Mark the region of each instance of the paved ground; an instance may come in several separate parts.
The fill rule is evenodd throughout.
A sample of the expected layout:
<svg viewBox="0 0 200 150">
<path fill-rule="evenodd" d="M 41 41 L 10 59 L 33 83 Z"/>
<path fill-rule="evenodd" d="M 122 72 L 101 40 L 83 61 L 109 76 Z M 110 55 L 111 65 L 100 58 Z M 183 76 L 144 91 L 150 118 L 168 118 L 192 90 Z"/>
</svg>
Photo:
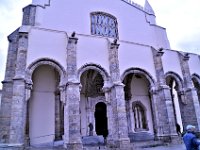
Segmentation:
<svg viewBox="0 0 200 150">
<path fill-rule="evenodd" d="M 145 148 L 137 149 L 138 150 L 186 150 L 185 146 L 183 145 L 185 144 L 178 144 L 176 145 L 161 146 L 158 146 L 149 148 Z M 52 148 L 54 149 L 44 148 L 38 148 L 40 149 L 36 148 L 32 148 L 27 150 L 43 150 L 41 149 L 46 150 L 60 150 L 62 149 Z"/>
<path fill-rule="evenodd" d="M 143 148 L 143 150 L 186 150 L 185 146 L 183 145 L 185 144 L 179 144 L 177 145 L 172 145 L 164 146 L 160 146 L 149 148 Z"/>
<path fill-rule="evenodd" d="M 139 148 L 133 150 L 186 150 L 185 146 L 183 145 L 185 144 L 172 144 L 174 145 L 160 146 L 145 148 Z M 43 148 L 39 147 L 41 148 L 26 148 L 26 150 L 64 150 L 64 148 L 49 148 L 45 147 L 47 148 Z M 99 147 L 101 148 L 100 149 L 96 147 L 97 148 L 92 148 L 88 147 L 84 150 L 104 150 L 106 149 L 103 147 Z M 18 150 L 17 148 L 15 149 L 16 148 L 13 149 L 0 147 L 0 150 Z"/>
</svg>

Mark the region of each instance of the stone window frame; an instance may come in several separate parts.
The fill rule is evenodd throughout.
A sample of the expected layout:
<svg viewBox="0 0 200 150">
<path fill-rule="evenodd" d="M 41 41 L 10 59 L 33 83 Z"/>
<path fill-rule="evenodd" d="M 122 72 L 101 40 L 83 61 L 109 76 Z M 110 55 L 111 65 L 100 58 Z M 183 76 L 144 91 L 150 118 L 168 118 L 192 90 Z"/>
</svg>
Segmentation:
<svg viewBox="0 0 200 150">
<path fill-rule="evenodd" d="M 101 35 L 93 34 L 92 33 L 92 15 L 101 14 L 105 16 L 107 16 L 113 19 L 114 21 L 115 19 L 116 24 L 115 25 L 116 37 L 113 38 L 119 39 L 119 38 L 118 23 L 117 18 L 114 16 L 108 13 L 100 11 L 93 11 L 95 12 L 91 12 L 90 15 L 90 30 L 92 35 L 100 36 Z M 105 37 L 112 38 L 114 37 L 106 36 L 102 36 Z"/>
<path fill-rule="evenodd" d="M 132 111 L 134 114 L 134 122 L 135 120 L 134 131 L 136 132 L 149 131 L 148 123 L 147 118 L 147 110 L 145 106 L 143 105 L 141 101 L 135 101 L 133 102 L 132 103 Z M 135 107 L 140 107 L 141 108 L 142 118 L 142 126 L 144 127 L 140 128 L 136 128 L 136 119 L 135 114 L 136 116 L 135 111 Z"/>
</svg>

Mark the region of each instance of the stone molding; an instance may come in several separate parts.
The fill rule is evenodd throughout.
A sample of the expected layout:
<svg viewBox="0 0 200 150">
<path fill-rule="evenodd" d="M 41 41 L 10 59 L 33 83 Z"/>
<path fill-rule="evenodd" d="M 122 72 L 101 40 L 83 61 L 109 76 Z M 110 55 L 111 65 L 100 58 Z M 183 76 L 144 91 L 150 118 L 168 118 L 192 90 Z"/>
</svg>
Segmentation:
<svg viewBox="0 0 200 150">
<path fill-rule="evenodd" d="M 64 68 L 65 67 L 61 67 L 63 66 L 59 64 L 56 60 L 48 58 L 43 58 L 36 60 L 29 65 L 26 70 L 26 78 L 27 82 L 33 83 L 32 82 L 31 78 L 32 76 L 32 75 L 36 68 L 42 65 L 47 65 L 51 66 L 57 70 L 58 71 L 61 78 L 60 85 L 62 85 L 65 81 L 66 76 L 66 72 Z"/>
<path fill-rule="evenodd" d="M 150 73 L 148 73 L 145 69 L 137 68 L 132 67 L 134 68 L 129 68 L 125 70 L 123 74 L 122 73 L 121 78 L 122 82 L 128 74 L 137 74 L 144 75 L 148 81 L 149 81 L 151 86 L 155 86 L 155 82 L 156 83 L 154 78 L 152 77 Z"/>
<path fill-rule="evenodd" d="M 86 64 L 82 66 L 78 69 L 78 74 L 77 72 L 79 81 L 80 79 L 82 74 L 86 71 L 92 69 L 90 70 L 94 70 L 100 73 L 103 78 L 104 82 L 104 84 L 110 80 L 110 77 L 107 71 L 100 65 L 92 63 L 87 63 L 89 64 Z"/>
</svg>

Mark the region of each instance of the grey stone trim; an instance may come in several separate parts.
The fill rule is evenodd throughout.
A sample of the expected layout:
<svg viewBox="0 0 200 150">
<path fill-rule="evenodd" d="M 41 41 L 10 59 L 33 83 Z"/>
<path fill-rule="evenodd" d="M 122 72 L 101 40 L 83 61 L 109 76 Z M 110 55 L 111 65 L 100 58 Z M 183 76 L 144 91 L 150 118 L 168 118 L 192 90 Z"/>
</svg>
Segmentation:
<svg viewBox="0 0 200 150">
<path fill-rule="evenodd" d="M 4 81 L 2 81 L 3 86 L 2 93 L 1 103 L 0 116 L 0 143 L 9 143 L 10 131 L 11 113 L 12 102 L 13 88 L 13 79 L 15 75 L 15 71 L 16 67 L 15 63 L 17 59 L 18 47 L 19 33 L 19 29 L 16 30 L 8 36 L 9 45 L 7 57 L 6 69 L 5 73 L 5 77 Z"/>
<path fill-rule="evenodd" d="M 92 63 L 87 63 L 89 64 L 86 64 L 82 66 L 78 69 L 78 74 L 77 72 L 79 81 L 80 79 L 82 74 L 86 71 L 91 69 L 96 71 L 100 73 L 104 80 L 105 81 L 109 81 L 110 79 L 110 77 L 107 71 L 100 65 Z"/>
<path fill-rule="evenodd" d="M 67 61 L 67 75 L 66 94 L 66 103 L 64 113 L 65 125 L 64 123 L 65 129 L 64 134 L 65 140 L 64 138 L 65 148 L 75 150 L 79 150 L 83 149 L 80 132 L 81 127 L 80 126 L 80 103 L 79 105 L 80 99 L 80 82 L 78 82 L 77 75 L 77 54 L 76 49 L 78 40 L 79 39 L 75 37 L 75 32 L 73 32 L 71 36 L 68 40 L 67 49 Z"/>
<path fill-rule="evenodd" d="M 168 71 L 165 75 L 165 79 L 169 78 L 167 77 L 172 77 L 176 82 L 178 85 L 177 89 L 176 90 L 178 94 L 179 98 L 179 99 L 182 103 L 183 104 L 187 104 L 187 102 L 185 96 L 185 92 L 184 83 L 182 79 L 177 73 L 169 71 L 169 73 Z"/>
<path fill-rule="evenodd" d="M 13 79 L 13 91 L 12 98 L 11 113 L 10 132 L 9 139 L 9 143 L 14 143 L 23 144 L 25 140 L 25 136 L 26 116 L 26 107 L 27 103 L 25 101 L 25 77 L 26 61 L 27 57 L 28 41 L 28 33 L 19 33 L 19 38 L 17 56 L 15 72 L 15 75 Z"/>
<path fill-rule="evenodd" d="M 199 75 L 195 73 L 193 75 L 192 73 L 192 77 L 191 75 L 192 79 L 195 79 L 200 85 L 200 75 Z"/>
<path fill-rule="evenodd" d="M 179 56 L 180 64 L 183 76 L 185 91 L 185 95 L 187 102 L 186 100 L 187 105 L 184 107 L 184 111 L 188 113 L 185 113 L 184 127 L 186 127 L 186 125 L 191 124 L 195 125 L 199 130 L 200 128 L 200 120 L 199 116 L 200 112 L 200 108 L 197 91 L 196 90 L 194 87 L 192 80 L 192 77 L 190 72 L 189 63 L 188 64 L 189 58 L 190 58 L 188 53 L 183 53 L 179 52 Z M 192 112 L 192 116 L 191 114 Z"/>
<path fill-rule="evenodd" d="M 170 71 L 166 73 L 165 74 L 165 79 L 170 76 L 173 77 L 178 84 L 179 90 L 183 89 L 184 87 L 184 83 L 182 79 L 177 73 Z"/>
<path fill-rule="evenodd" d="M 137 74 L 144 75 L 146 78 L 150 83 L 150 84 L 152 87 L 155 86 L 155 82 L 156 83 L 154 78 L 153 80 L 153 77 L 149 74 L 151 73 L 148 73 L 145 69 L 137 68 L 131 67 L 133 68 L 130 68 L 124 71 L 124 72 L 121 76 L 121 81 L 123 81 L 128 74 Z"/>
<path fill-rule="evenodd" d="M 157 124 L 157 138 L 162 140 L 166 140 L 170 142 L 172 142 L 174 136 L 177 136 L 175 125 L 175 117 L 173 107 L 172 97 L 171 96 L 169 87 L 166 84 L 162 61 L 162 57 L 164 53 L 163 48 L 161 48 L 157 50 L 155 48 L 151 47 L 153 55 L 154 62 L 157 79 L 157 93 L 154 97 L 156 98 L 156 103 L 155 103 L 157 111 L 157 115 L 155 115 L 159 118 L 156 118 Z"/>
<path fill-rule="evenodd" d="M 26 78 L 28 83 L 32 83 L 32 79 L 31 81 L 32 75 L 35 69 L 41 65 L 49 65 L 56 69 L 59 73 L 59 75 L 61 78 L 60 84 L 61 86 L 65 83 L 66 73 L 66 72 L 63 66 L 61 65 L 55 60 L 48 58 L 43 58 L 39 59 L 35 61 L 28 66 L 26 70 Z"/>
<path fill-rule="evenodd" d="M 112 113 L 113 119 L 110 120 L 112 124 L 111 123 L 111 127 L 112 131 L 111 130 L 112 135 L 109 135 L 107 140 L 108 144 L 108 147 L 116 147 L 122 150 L 123 149 L 130 150 L 130 140 L 128 136 L 128 124 L 126 114 L 124 91 L 124 84 L 122 84 L 120 77 L 119 63 L 118 52 L 119 44 L 117 43 L 117 39 L 115 39 L 111 44 L 109 41 L 109 47 L 108 51 L 109 55 L 109 67 L 110 71 L 111 79 L 113 85 L 110 92 L 112 109 Z"/>
<path fill-rule="evenodd" d="M 36 6 L 34 5 L 29 5 L 23 8 L 23 16 L 22 25 L 29 25 L 34 26 L 35 24 L 35 20 L 36 10 Z"/>
</svg>

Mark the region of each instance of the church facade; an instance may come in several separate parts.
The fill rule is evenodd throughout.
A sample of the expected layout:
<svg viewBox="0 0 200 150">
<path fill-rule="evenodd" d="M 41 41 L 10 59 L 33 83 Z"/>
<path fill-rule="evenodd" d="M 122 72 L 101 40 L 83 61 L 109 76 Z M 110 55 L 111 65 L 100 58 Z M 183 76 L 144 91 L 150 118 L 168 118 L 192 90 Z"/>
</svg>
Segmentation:
<svg viewBox="0 0 200 150">
<path fill-rule="evenodd" d="M 154 10 L 146 0 L 144 8 L 127 0 L 99 0 L 69 1 L 33 0 L 32 4 L 23 9 L 23 19 L 22 24 L 18 29 L 8 36 L 9 44 L 5 76 L 3 83 L 0 117 L 0 143 L 10 145 L 14 144 L 20 147 L 28 145 L 38 145 L 62 140 L 65 148 L 78 150 L 83 149 L 85 136 L 91 138 L 96 137 L 105 139 L 107 147 L 113 147 L 123 150 L 128 150 L 131 143 L 139 141 L 157 140 L 171 142 L 175 142 L 178 136 L 176 129 L 177 125 L 183 130 L 188 124 L 193 124 L 200 130 L 200 68 L 200 55 L 171 50 L 165 28 L 157 26 Z"/>
</svg>

